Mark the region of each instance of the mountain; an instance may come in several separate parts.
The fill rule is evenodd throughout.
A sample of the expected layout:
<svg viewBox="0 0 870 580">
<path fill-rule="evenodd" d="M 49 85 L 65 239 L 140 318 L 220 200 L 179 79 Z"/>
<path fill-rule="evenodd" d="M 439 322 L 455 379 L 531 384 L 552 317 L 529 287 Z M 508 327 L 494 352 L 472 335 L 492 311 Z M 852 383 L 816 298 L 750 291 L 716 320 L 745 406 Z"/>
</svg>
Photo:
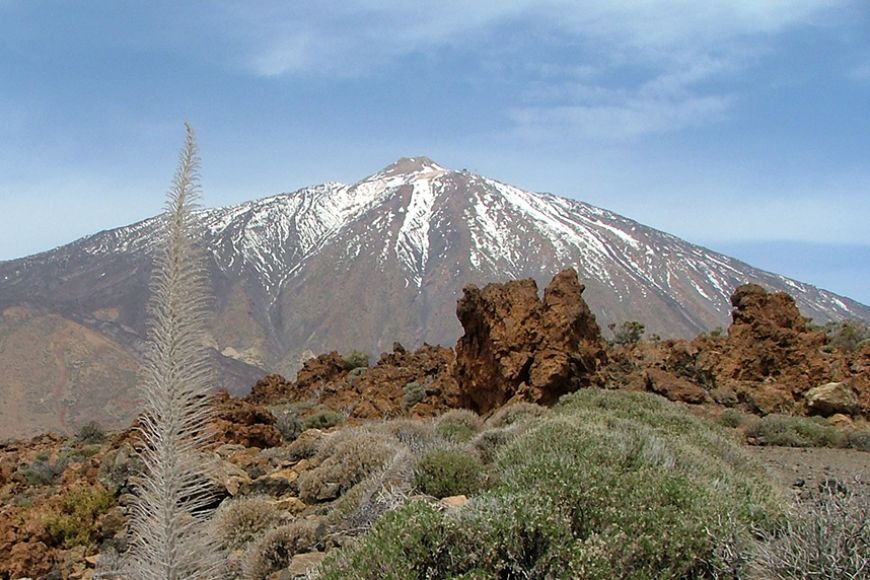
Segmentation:
<svg viewBox="0 0 870 580">
<path fill-rule="evenodd" d="M 404 158 L 353 185 L 328 183 L 235 206 L 201 211 L 215 311 L 211 339 L 222 385 L 239 392 L 263 369 L 291 374 L 306 353 L 357 349 L 378 354 L 397 340 L 410 347 L 423 342 L 453 344 L 461 331 L 453 312 L 463 284 L 531 277 L 543 284 L 566 265 L 575 267 L 587 288 L 584 295 L 601 324 L 637 319 L 661 336 L 689 336 L 729 323 L 730 294 L 740 283 L 753 282 L 794 295 L 804 315 L 823 321 L 852 317 L 870 319 L 870 308 L 843 297 L 750 266 L 583 202 L 524 190 L 470 172 L 449 170 L 425 157 Z M 0 412 L 0 436 L 75 427 L 90 419 L 113 423 L 128 419 L 135 403 L 135 369 L 145 331 L 151 249 L 158 221 L 154 219 L 96 234 L 48 252 L 0 264 L 0 395 L 5 404 Z"/>
</svg>

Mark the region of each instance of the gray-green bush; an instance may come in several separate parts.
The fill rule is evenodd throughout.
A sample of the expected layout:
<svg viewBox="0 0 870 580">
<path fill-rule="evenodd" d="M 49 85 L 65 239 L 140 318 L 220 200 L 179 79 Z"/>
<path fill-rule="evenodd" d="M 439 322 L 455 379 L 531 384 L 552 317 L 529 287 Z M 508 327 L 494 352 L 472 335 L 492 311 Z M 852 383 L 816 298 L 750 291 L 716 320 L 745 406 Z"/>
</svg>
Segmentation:
<svg viewBox="0 0 870 580">
<path fill-rule="evenodd" d="M 414 481 L 415 487 L 425 494 L 440 498 L 457 495 L 470 495 L 476 493 L 480 488 L 483 480 L 481 463 L 471 454 L 459 448 L 432 449 L 421 457 L 417 464 Z"/>
<path fill-rule="evenodd" d="M 342 414 L 325 406 L 321 406 L 316 409 L 303 420 L 303 425 L 304 429 L 309 429 L 314 428 L 323 429 L 333 427 L 342 422 L 344 418 Z"/>
<path fill-rule="evenodd" d="M 403 406 L 405 410 L 409 409 L 421 401 L 422 401 L 425 396 L 425 388 L 417 382 L 413 381 L 406 384 L 403 389 Z"/>
<path fill-rule="evenodd" d="M 255 496 L 245 498 L 225 500 L 215 512 L 212 523 L 216 544 L 224 549 L 232 551 L 243 548 L 253 541 L 261 536 L 268 530 L 286 522 L 287 514 L 277 508 L 271 498 Z"/>
<path fill-rule="evenodd" d="M 494 454 L 500 482 L 475 496 L 463 509 L 443 511 L 425 502 L 413 501 L 383 516 L 359 542 L 329 556 L 322 569 L 324 578 L 608 578 L 721 578 L 741 563 L 730 555 L 736 538 L 746 538 L 750 527 L 764 529 L 775 524 L 781 514 L 781 499 L 765 471 L 742 452 L 733 438 L 716 426 L 690 416 L 661 398 L 641 393 L 589 390 L 564 397 L 551 414 L 506 444 Z"/>
<path fill-rule="evenodd" d="M 843 441 L 843 434 L 824 420 L 820 418 L 810 418 L 777 414 L 771 414 L 762 418 L 747 429 L 747 436 L 754 437 L 763 445 L 772 445 L 796 447 L 836 447 L 841 445 Z"/>
<path fill-rule="evenodd" d="M 265 579 L 272 573 L 281 571 L 289 565 L 295 554 L 311 551 L 316 547 L 319 539 L 318 523 L 314 521 L 298 520 L 289 524 L 273 529 L 249 546 L 245 554 L 243 568 L 245 577 L 255 579 Z"/>
</svg>

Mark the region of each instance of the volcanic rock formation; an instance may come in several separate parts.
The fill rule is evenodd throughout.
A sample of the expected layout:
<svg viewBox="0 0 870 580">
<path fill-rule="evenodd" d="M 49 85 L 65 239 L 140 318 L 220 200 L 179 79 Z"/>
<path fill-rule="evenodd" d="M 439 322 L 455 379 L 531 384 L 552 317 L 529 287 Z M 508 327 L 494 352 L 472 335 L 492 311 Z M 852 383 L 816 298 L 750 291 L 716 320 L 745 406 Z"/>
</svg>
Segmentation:
<svg viewBox="0 0 870 580">
<path fill-rule="evenodd" d="M 482 290 L 473 285 L 467 286 L 457 306 L 457 315 L 465 331 L 456 346 L 455 378 L 461 389 L 461 403 L 481 413 L 486 413 L 514 398 L 544 404 L 552 404 L 563 394 L 597 383 L 596 372 L 605 359 L 605 346 L 594 317 L 581 296 L 584 289 L 572 268 L 559 273 L 545 289 L 543 299 L 539 298 L 537 284 L 531 279 L 488 285 Z"/>
</svg>

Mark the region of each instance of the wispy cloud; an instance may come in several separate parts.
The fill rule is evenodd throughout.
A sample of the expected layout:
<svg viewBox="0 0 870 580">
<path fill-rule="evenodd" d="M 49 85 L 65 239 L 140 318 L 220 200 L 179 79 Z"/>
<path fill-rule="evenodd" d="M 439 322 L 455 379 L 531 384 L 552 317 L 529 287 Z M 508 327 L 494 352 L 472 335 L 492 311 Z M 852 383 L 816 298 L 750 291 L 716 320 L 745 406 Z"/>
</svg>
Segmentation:
<svg viewBox="0 0 870 580">
<path fill-rule="evenodd" d="M 726 116 L 737 97 L 731 90 L 708 87 L 749 64 L 770 36 L 808 23 L 849 0 L 646 0 L 480 0 L 473 2 L 446 0 L 409 3 L 397 0 L 347 0 L 326 10 L 295 3 L 260 2 L 257 10 L 231 3 L 223 5 L 243 47 L 243 65 L 254 74 L 269 77 L 303 74 L 309 75 L 358 76 L 386 69 L 398 59 L 415 54 L 476 48 L 474 59 L 493 52 L 506 61 L 535 63 L 525 69 L 527 90 L 507 114 L 521 134 L 538 135 L 553 131 L 569 131 L 585 138 L 625 140 L 717 122 Z M 541 59 L 538 43 L 578 47 L 570 59 Z M 513 36 L 517 23 L 538 33 L 529 37 Z"/>
</svg>

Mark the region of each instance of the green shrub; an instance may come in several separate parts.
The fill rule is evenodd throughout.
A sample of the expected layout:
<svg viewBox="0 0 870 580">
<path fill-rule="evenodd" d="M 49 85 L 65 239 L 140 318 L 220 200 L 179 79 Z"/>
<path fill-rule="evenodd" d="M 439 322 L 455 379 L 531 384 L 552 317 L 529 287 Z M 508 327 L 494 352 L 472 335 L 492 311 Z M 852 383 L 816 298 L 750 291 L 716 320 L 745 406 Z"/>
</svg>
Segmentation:
<svg viewBox="0 0 870 580">
<path fill-rule="evenodd" d="M 276 508 L 273 501 L 266 497 L 248 497 L 250 498 L 226 499 L 215 512 L 212 522 L 214 533 L 218 546 L 231 551 L 243 548 L 268 530 L 286 521 L 286 513 Z"/>
<path fill-rule="evenodd" d="M 537 404 L 525 402 L 517 402 L 503 406 L 490 416 L 486 421 L 486 427 L 491 428 L 496 428 L 503 427 L 517 423 L 537 419 L 547 414 L 549 409 Z"/>
<path fill-rule="evenodd" d="M 844 434 L 844 439 L 843 443 L 845 447 L 852 448 L 864 451 L 870 451 L 870 429 L 864 429 L 860 430 L 852 429 L 846 431 Z"/>
<path fill-rule="evenodd" d="M 646 327 L 641 323 L 637 321 L 625 321 L 618 326 L 614 323 L 607 324 L 614 336 L 612 341 L 618 345 L 631 345 L 639 342 L 643 336 Z"/>
<path fill-rule="evenodd" d="M 826 423 L 823 419 L 772 414 L 764 417 L 747 431 L 747 435 L 754 437 L 763 445 L 773 445 L 795 447 L 837 447 L 843 442 L 843 435 L 834 427 Z"/>
<path fill-rule="evenodd" d="M 475 436 L 471 443 L 474 448 L 479 454 L 483 463 L 488 464 L 492 462 L 495 458 L 497 453 L 501 448 L 514 439 L 522 432 L 519 424 L 514 424 L 504 427 L 487 429 Z"/>
<path fill-rule="evenodd" d="M 309 429 L 313 428 L 324 429 L 333 427 L 342 422 L 344 418 L 342 414 L 327 407 L 321 406 L 315 410 L 304 419 L 303 424 L 304 429 Z"/>
<path fill-rule="evenodd" d="M 369 354 L 354 349 L 350 354 L 346 355 L 342 360 L 344 365 L 347 370 L 352 370 L 357 368 L 368 367 L 369 365 Z"/>
<path fill-rule="evenodd" d="M 90 421 L 90 422 L 83 424 L 78 430 L 76 437 L 80 442 L 87 443 L 100 443 L 104 441 L 107 436 L 101 426 L 96 421 Z"/>
<path fill-rule="evenodd" d="M 249 578 L 264 579 L 274 572 L 278 572 L 286 568 L 296 554 L 311 551 L 316 547 L 319 540 L 318 525 L 316 521 L 298 520 L 292 523 L 277 528 L 265 534 L 262 538 L 250 545 L 246 551 L 243 565 L 244 577 Z"/>
<path fill-rule="evenodd" d="M 736 409 L 729 409 L 731 408 L 723 410 L 718 419 L 718 423 L 724 427 L 733 428 L 737 428 L 746 423 L 747 418 L 746 414 Z"/>
<path fill-rule="evenodd" d="M 76 546 L 88 546 L 92 544 L 95 531 L 97 518 L 108 510 L 114 503 L 114 498 L 111 493 L 100 487 L 79 487 L 68 490 L 60 499 L 57 508 L 49 512 L 43 519 L 44 526 L 54 545 L 69 548 Z"/>
<path fill-rule="evenodd" d="M 300 436 L 287 446 L 283 448 L 285 451 L 287 461 L 293 462 L 312 457 L 318 453 L 329 437 L 317 430 L 305 430 Z"/>
<path fill-rule="evenodd" d="M 435 420 L 436 432 L 448 440 L 459 443 L 463 443 L 471 440 L 474 436 L 482 427 L 483 423 L 480 417 L 472 411 L 467 409 L 453 409 L 441 415 Z"/>
<path fill-rule="evenodd" d="M 433 423 L 424 421 L 400 418 L 388 421 L 373 427 L 373 431 L 395 438 L 398 442 L 407 447 L 414 455 L 419 456 L 433 448 L 444 446 L 446 442 L 435 430 Z"/>
<path fill-rule="evenodd" d="M 461 494 L 468 495 L 476 493 L 480 488 L 482 480 L 481 473 L 482 467 L 476 458 L 467 452 L 459 449 L 435 449 L 428 452 L 418 461 L 414 481 L 414 486 L 423 493 L 439 498 Z"/>
<path fill-rule="evenodd" d="M 858 320 L 847 320 L 839 322 L 830 322 L 824 326 L 828 339 L 828 345 L 833 349 L 849 352 L 855 351 L 861 343 L 870 339 L 870 326 L 866 321 Z"/>
<path fill-rule="evenodd" d="M 329 517 L 333 522 L 337 521 L 351 533 L 357 534 L 370 528 L 384 514 L 403 505 L 407 500 L 408 493 L 411 491 L 415 465 L 414 456 L 407 450 L 403 450 L 398 453 L 381 469 L 354 487 L 337 501 Z"/>
<path fill-rule="evenodd" d="M 405 410 L 409 409 L 421 401 L 422 401 L 426 394 L 424 387 L 417 382 L 408 382 L 403 389 L 403 406 Z"/>
<path fill-rule="evenodd" d="M 384 515 L 370 532 L 349 548 L 332 551 L 323 562 L 320 571 L 320 580 L 343 580 L 351 577 L 357 580 L 399 580 L 415 578 L 451 578 L 457 570 L 449 564 L 450 534 L 450 520 L 435 507 L 423 501 L 411 501 L 404 506 Z"/>
<path fill-rule="evenodd" d="M 20 464 L 17 469 L 17 474 L 30 486 L 43 486 L 53 484 L 66 468 L 68 463 L 68 458 L 58 457 L 57 461 L 51 461 L 48 454 L 39 454 L 32 462 Z"/>
<path fill-rule="evenodd" d="M 647 394 L 587 389 L 563 398 L 551 414 L 503 445 L 494 455 L 500 483 L 477 494 L 463 509 L 443 511 L 417 500 L 384 515 L 360 541 L 329 556 L 322 567 L 323 578 L 630 578 L 637 579 L 738 577 L 739 559 L 728 556 L 739 539 L 750 537 L 749 528 L 765 529 L 776 523 L 781 512 L 780 497 L 766 472 L 738 447 L 734 438 L 713 424 L 690 416 L 673 404 Z M 442 449 L 426 453 L 418 464 L 418 475 L 432 460 L 436 482 L 445 473 Z M 481 469 L 466 455 L 463 473 L 478 474 Z M 452 487 L 430 494 L 437 496 L 462 492 Z"/>
</svg>

